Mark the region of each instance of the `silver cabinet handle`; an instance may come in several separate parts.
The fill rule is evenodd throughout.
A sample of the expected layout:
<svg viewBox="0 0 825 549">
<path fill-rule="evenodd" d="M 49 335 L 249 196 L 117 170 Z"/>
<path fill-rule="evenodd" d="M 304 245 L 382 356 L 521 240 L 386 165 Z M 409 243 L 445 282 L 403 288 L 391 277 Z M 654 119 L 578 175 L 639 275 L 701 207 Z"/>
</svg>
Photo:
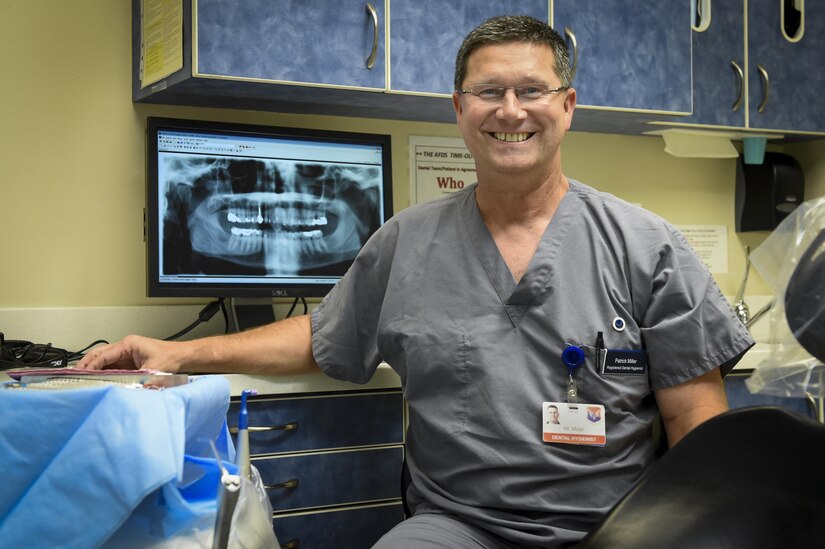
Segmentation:
<svg viewBox="0 0 825 549">
<path fill-rule="evenodd" d="M 290 489 L 295 488 L 299 485 L 299 479 L 291 479 L 289 480 L 278 484 L 270 485 L 264 485 L 264 489 L 267 490 Z"/>
<path fill-rule="evenodd" d="M 569 27 L 565 27 L 564 30 L 565 35 L 568 37 L 572 44 L 573 54 L 572 66 L 571 71 L 571 83 L 575 76 L 577 70 L 578 58 L 578 52 L 577 41 L 574 33 Z"/>
<path fill-rule="evenodd" d="M 768 73 L 765 67 L 761 64 L 757 64 L 757 69 L 762 79 L 763 83 L 763 90 L 764 88 L 763 98 L 757 109 L 758 114 L 762 114 L 766 107 L 769 98 L 770 88 L 770 83 Z"/>
<path fill-rule="evenodd" d="M 372 49 L 370 54 L 366 61 L 366 66 L 368 69 L 372 69 L 375 63 L 377 53 L 378 41 L 378 16 L 375 7 L 369 2 L 367 2 L 366 9 L 373 21 L 373 30 L 374 36 Z"/>
<path fill-rule="evenodd" d="M 735 60 L 731 60 L 731 66 L 738 78 L 738 93 L 735 101 L 732 107 L 732 111 L 736 112 L 740 109 L 742 102 L 743 96 L 743 92 L 744 76 L 743 69 L 737 64 Z"/>
<path fill-rule="evenodd" d="M 299 426 L 299 422 L 292 422 L 281 425 L 271 426 L 265 426 L 261 427 L 251 426 L 247 428 L 247 431 L 251 433 L 254 432 L 265 432 L 281 430 L 289 431 L 290 430 L 296 430 Z M 230 427 L 230 434 L 237 434 L 239 431 L 239 427 Z"/>
</svg>

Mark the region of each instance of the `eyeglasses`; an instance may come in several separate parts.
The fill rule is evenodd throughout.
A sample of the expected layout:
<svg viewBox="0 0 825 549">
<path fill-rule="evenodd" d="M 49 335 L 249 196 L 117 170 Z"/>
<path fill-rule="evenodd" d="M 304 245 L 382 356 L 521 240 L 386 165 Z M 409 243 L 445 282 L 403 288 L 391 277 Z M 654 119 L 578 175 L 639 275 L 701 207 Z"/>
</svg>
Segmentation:
<svg viewBox="0 0 825 549">
<path fill-rule="evenodd" d="M 456 90 L 457 93 L 461 95 L 469 94 L 481 100 L 491 103 L 496 103 L 501 102 L 506 94 L 507 90 L 512 89 L 520 102 L 525 102 L 534 101 L 551 94 L 568 90 L 570 88 L 566 86 L 552 88 L 543 84 L 528 84 L 520 86 L 509 87 L 495 86 L 487 84 L 481 84 L 465 89 Z"/>
</svg>

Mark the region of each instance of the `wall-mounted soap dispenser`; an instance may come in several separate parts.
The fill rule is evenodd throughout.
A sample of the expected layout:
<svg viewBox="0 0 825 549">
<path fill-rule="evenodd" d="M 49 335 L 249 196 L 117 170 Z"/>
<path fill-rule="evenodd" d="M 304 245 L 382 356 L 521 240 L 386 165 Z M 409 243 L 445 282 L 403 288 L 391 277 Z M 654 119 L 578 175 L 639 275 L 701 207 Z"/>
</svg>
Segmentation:
<svg viewBox="0 0 825 549">
<path fill-rule="evenodd" d="M 760 231 L 772 231 L 792 211 L 804 200 L 804 176 L 799 163 L 792 157 L 786 154 L 773 152 L 765 152 L 763 164 L 747 164 L 742 155 L 737 161 L 735 201 L 735 220 L 737 232 Z"/>
</svg>

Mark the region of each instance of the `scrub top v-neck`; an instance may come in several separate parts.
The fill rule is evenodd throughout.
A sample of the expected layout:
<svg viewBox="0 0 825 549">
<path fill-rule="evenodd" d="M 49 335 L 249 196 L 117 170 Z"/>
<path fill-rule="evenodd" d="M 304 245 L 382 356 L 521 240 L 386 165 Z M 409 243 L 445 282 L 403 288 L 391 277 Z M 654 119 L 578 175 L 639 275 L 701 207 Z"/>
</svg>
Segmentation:
<svg viewBox="0 0 825 549">
<path fill-rule="evenodd" d="M 518 325 L 526 309 L 545 292 L 549 290 L 553 273 L 553 259 L 559 255 L 562 239 L 573 223 L 576 213 L 581 205 L 577 196 L 567 193 L 560 202 L 541 238 L 533 257 L 520 281 L 516 283 L 480 213 L 476 200 L 465 199 L 462 204 L 461 211 L 466 227 L 468 236 L 476 250 L 480 261 L 508 314 L 514 326 Z"/>
</svg>

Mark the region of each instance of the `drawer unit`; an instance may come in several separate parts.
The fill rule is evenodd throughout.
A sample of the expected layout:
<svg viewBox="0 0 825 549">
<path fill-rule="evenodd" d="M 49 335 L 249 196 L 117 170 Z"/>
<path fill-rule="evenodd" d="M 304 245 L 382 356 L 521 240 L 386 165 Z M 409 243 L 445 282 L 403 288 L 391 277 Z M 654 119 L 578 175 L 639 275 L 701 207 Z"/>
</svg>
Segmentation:
<svg viewBox="0 0 825 549">
<path fill-rule="evenodd" d="M 302 513 L 276 516 L 274 523 L 274 528 L 282 549 L 305 549 L 309 548 L 340 549 L 365 549 L 370 547 L 387 531 L 400 521 L 403 514 L 400 502 L 380 505 L 338 509 L 330 511 Z"/>
<path fill-rule="evenodd" d="M 403 400 L 400 391 L 388 392 L 323 395 L 294 397 L 260 398 L 248 401 L 250 454 L 280 453 L 387 444 L 402 444 L 404 440 Z M 227 420 L 229 427 L 237 426 L 239 402 L 231 402 Z"/>
<path fill-rule="evenodd" d="M 272 503 L 275 532 L 282 546 L 308 548 L 367 548 L 404 517 L 401 501 L 400 483 L 404 452 L 404 401 L 400 389 L 373 390 L 289 395 L 263 395 L 249 398 L 247 403 L 251 461 L 260 473 Z M 236 432 L 240 400 L 233 398 L 226 418 L 231 431 Z"/>
<path fill-rule="evenodd" d="M 253 464 L 259 471 L 267 489 L 274 511 L 294 510 L 315 507 L 378 501 L 398 498 L 403 458 L 403 446 L 394 447 L 344 450 L 319 453 L 264 457 L 253 459 Z"/>
</svg>

